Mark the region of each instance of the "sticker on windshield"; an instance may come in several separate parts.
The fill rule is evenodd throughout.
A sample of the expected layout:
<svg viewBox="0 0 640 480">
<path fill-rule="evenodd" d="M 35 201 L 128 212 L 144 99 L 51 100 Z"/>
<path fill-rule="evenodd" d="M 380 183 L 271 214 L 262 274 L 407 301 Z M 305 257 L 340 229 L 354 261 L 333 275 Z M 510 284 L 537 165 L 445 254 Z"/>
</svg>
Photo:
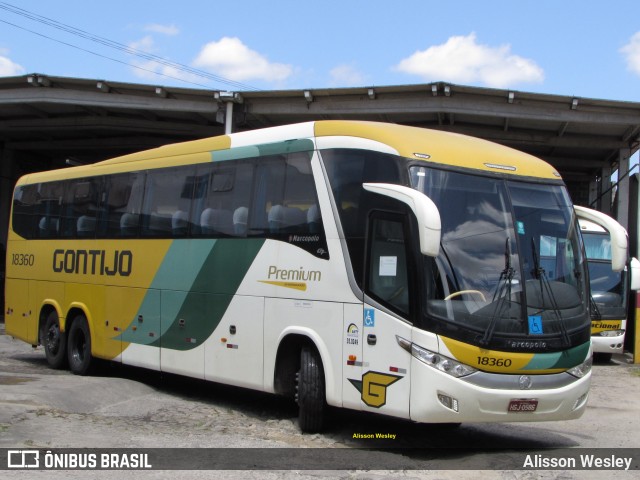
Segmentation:
<svg viewBox="0 0 640 480">
<path fill-rule="evenodd" d="M 538 335 L 543 334 L 542 317 L 538 315 L 532 315 L 528 317 L 529 329 L 529 334 L 534 335 Z"/>
<path fill-rule="evenodd" d="M 524 223 L 521 221 L 517 221 L 516 224 L 517 233 L 520 235 L 524 235 L 525 234 L 525 230 Z"/>
<path fill-rule="evenodd" d="M 395 277 L 397 274 L 397 266 L 398 260 L 396 256 L 381 256 L 379 264 L 379 276 L 388 276 Z"/>
</svg>

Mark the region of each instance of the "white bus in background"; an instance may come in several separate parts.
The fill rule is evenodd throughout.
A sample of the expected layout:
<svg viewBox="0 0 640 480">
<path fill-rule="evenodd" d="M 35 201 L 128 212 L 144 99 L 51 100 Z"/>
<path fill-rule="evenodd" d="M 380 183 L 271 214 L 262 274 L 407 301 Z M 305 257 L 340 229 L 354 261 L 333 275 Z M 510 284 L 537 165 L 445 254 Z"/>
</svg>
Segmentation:
<svg viewBox="0 0 640 480">
<path fill-rule="evenodd" d="M 623 230 L 623 227 L 610 217 L 602 213 L 577 207 L 581 232 L 584 241 L 590 279 L 592 320 L 592 346 L 595 360 L 609 361 L 614 353 L 623 353 L 628 311 L 629 290 L 638 290 L 640 281 L 636 271 L 638 260 L 634 258 L 627 262 L 626 254 L 619 253 L 622 247 L 626 253 L 627 245 L 612 245 L 611 229 Z"/>
</svg>

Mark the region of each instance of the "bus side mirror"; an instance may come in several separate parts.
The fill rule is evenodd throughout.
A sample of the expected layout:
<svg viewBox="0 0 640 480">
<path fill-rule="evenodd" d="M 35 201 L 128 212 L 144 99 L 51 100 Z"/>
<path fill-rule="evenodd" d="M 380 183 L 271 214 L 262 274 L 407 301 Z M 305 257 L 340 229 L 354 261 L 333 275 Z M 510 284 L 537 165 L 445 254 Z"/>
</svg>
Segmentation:
<svg viewBox="0 0 640 480">
<path fill-rule="evenodd" d="M 420 251 L 424 255 L 432 257 L 436 257 L 439 253 L 441 234 L 441 218 L 437 207 L 430 198 L 418 191 L 409 187 L 391 184 L 377 183 L 364 183 L 363 188 L 368 191 L 392 198 L 401 201 L 411 208 L 417 220 L 419 232 Z"/>
<path fill-rule="evenodd" d="M 635 257 L 631 259 L 629 267 L 630 272 L 630 289 L 634 291 L 640 290 L 640 261 Z"/>
<path fill-rule="evenodd" d="M 626 230 L 616 220 L 601 212 L 584 207 L 578 206 L 573 206 L 578 217 L 595 223 L 601 226 L 607 230 L 611 238 L 611 258 L 612 270 L 616 272 L 622 271 L 627 264 L 628 248 L 628 239 Z"/>
</svg>

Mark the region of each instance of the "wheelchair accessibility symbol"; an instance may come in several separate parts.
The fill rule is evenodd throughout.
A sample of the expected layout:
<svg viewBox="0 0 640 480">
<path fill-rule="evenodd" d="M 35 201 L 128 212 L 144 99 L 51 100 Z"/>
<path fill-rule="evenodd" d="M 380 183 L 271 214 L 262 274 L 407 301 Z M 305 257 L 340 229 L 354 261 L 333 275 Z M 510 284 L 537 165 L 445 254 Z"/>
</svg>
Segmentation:
<svg viewBox="0 0 640 480">
<path fill-rule="evenodd" d="M 529 329 L 529 333 L 533 335 L 538 335 L 543 334 L 542 317 L 538 315 L 532 315 L 528 317 Z"/>
<path fill-rule="evenodd" d="M 375 325 L 375 311 L 372 309 L 364 309 L 364 327 L 374 327 Z"/>
</svg>

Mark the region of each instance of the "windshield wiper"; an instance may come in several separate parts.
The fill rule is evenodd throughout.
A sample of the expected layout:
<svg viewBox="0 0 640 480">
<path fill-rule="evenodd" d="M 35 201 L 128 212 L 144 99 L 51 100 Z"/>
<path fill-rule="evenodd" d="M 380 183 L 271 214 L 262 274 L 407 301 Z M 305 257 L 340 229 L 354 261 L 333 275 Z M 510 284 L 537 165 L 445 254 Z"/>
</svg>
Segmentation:
<svg viewBox="0 0 640 480">
<path fill-rule="evenodd" d="M 532 251 L 534 266 L 532 273 L 535 278 L 539 280 L 539 284 L 542 309 L 545 309 L 544 292 L 546 291 L 548 295 L 551 308 L 556 320 L 564 345 L 566 346 L 570 345 L 570 341 L 563 318 L 557 303 L 553 290 L 547 277 L 545 269 L 541 267 L 537 250 L 535 239 L 531 238 L 532 247 Z"/>
<path fill-rule="evenodd" d="M 591 309 L 592 319 L 599 320 L 603 317 L 602 316 L 598 306 L 593 296 L 594 295 L 590 295 L 590 305 Z"/>
<path fill-rule="evenodd" d="M 511 294 L 512 282 L 515 272 L 511 265 L 511 257 L 510 240 L 507 236 L 505 243 L 505 268 L 501 273 L 498 282 L 498 286 L 493 296 L 492 303 L 498 302 L 495 306 L 493 313 L 483 336 L 478 343 L 482 346 L 488 346 L 493 336 L 497 322 L 507 305 L 511 303 Z"/>
</svg>

